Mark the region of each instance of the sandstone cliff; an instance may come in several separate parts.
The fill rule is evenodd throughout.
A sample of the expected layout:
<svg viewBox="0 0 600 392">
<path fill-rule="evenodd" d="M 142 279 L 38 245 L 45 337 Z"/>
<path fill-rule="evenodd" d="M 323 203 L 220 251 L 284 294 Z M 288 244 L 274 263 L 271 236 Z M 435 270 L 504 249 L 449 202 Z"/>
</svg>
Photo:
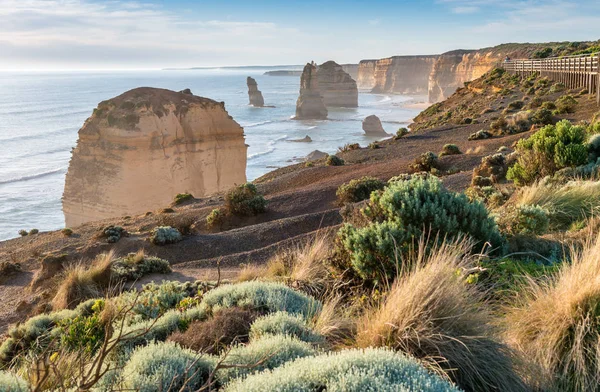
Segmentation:
<svg viewBox="0 0 600 392">
<path fill-rule="evenodd" d="M 374 76 L 374 85 L 372 88 L 372 93 L 389 93 L 412 94 L 425 94 L 428 90 L 429 76 L 436 61 L 439 56 L 395 56 L 390 58 L 378 60 L 375 65 Z"/>
<path fill-rule="evenodd" d="M 295 119 L 326 119 L 328 112 L 325 106 L 320 92 L 317 72 L 317 68 L 315 64 L 307 63 L 303 70 L 301 78 L 299 98 L 297 99 Z"/>
<path fill-rule="evenodd" d="M 255 107 L 264 107 L 264 99 L 260 90 L 258 90 L 257 83 L 255 79 L 251 77 L 247 77 L 247 83 L 249 99 L 249 104 Z"/>
<path fill-rule="evenodd" d="M 80 130 L 77 145 L 73 152 L 66 178 L 63 200 L 63 208 L 67 226 L 76 226 L 84 222 L 123 215 L 132 215 L 167 206 L 176 194 L 185 192 L 200 196 L 224 190 L 246 181 L 246 147 L 242 127 L 229 116 L 222 103 L 192 95 L 189 90 L 180 92 L 151 88 L 137 88 L 112 99 L 100 103 Z"/>
<path fill-rule="evenodd" d="M 378 60 L 361 60 L 358 65 L 357 84 L 358 88 L 363 89 L 372 89 L 375 85 L 375 72 L 376 64 Z"/>
<path fill-rule="evenodd" d="M 358 91 L 356 83 L 348 73 L 344 71 L 342 66 L 333 61 L 327 61 L 318 67 L 317 72 L 318 86 L 324 103 L 326 107 L 358 107 Z"/>
</svg>

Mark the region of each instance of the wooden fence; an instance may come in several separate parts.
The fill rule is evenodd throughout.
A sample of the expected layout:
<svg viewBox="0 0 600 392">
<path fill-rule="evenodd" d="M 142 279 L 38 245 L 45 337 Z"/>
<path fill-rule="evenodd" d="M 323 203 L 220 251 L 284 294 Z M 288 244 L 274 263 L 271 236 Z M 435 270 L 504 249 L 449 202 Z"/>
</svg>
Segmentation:
<svg viewBox="0 0 600 392">
<path fill-rule="evenodd" d="M 590 55 L 568 56 L 556 58 L 536 59 L 518 59 L 505 61 L 500 65 L 509 72 L 522 75 L 537 73 L 552 80 L 563 83 L 567 87 L 572 89 L 577 88 L 586 88 L 590 94 L 595 94 L 598 103 L 600 106 L 600 78 L 599 65 L 600 53 Z"/>
</svg>

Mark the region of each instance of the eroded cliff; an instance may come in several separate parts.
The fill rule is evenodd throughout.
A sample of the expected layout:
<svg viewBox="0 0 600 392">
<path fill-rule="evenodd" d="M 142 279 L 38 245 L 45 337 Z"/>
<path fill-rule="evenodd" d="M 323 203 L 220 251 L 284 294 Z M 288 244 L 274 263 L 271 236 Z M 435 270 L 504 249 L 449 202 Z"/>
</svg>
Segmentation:
<svg viewBox="0 0 600 392">
<path fill-rule="evenodd" d="M 295 119 L 301 120 L 304 119 L 326 119 L 328 112 L 323 101 L 320 91 L 316 64 L 312 63 L 307 63 L 303 70 L 301 79 L 299 95 L 296 106 L 296 112 Z"/>
<path fill-rule="evenodd" d="M 189 193 L 200 196 L 222 191 L 246 181 L 246 146 L 242 127 L 229 116 L 222 103 L 192 95 L 188 89 L 181 92 L 151 88 L 136 88 L 115 98 L 101 102 L 79 131 L 77 145 L 73 152 L 66 178 L 63 200 L 63 208 L 67 226 L 73 227 L 85 222 L 123 215 L 132 215 L 163 207 L 169 204 L 177 193 Z"/>
</svg>

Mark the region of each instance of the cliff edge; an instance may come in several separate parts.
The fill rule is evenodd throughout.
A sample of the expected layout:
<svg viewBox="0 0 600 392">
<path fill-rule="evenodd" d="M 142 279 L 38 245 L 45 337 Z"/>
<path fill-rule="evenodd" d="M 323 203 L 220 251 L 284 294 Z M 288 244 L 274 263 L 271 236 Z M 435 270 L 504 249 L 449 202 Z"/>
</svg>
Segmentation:
<svg viewBox="0 0 600 392">
<path fill-rule="evenodd" d="M 358 91 L 356 81 L 345 71 L 342 66 L 333 61 L 327 61 L 319 66 L 317 70 L 317 76 L 319 88 L 323 101 L 326 107 L 358 107 Z"/>
<path fill-rule="evenodd" d="M 115 98 L 101 102 L 79 131 L 79 137 L 70 162 L 63 195 L 63 210 L 68 228 L 90 221 L 125 215 L 141 213 L 168 205 L 177 193 L 190 193 L 198 197 L 221 191 L 246 181 L 246 146 L 242 127 L 229 116 L 223 104 L 207 98 L 195 96 L 188 90 L 178 92 L 162 89 L 144 87 L 131 90 Z"/>
</svg>

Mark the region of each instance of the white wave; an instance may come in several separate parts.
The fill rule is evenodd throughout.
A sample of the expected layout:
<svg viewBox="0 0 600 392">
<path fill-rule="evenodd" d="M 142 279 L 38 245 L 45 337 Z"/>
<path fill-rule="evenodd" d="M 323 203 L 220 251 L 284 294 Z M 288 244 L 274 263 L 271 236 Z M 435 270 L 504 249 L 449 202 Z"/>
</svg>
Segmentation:
<svg viewBox="0 0 600 392">
<path fill-rule="evenodd" d="M 66 172 L 66 168 L 57 168 L 59 169 L 55 169 L 35 174 L 16 177 L 4 180 L 0 180 L 0 184 L 4 184 L 18 182 L 25 181 L 33 179 L 45 177 L 54 174 L 62 172 Z"/>
<path fill-rule="evenodd" d="M 265 120 L 267 121 L 257 122 L 256 123 L 240 124 L 245 128 L 249 128 L 264 125 L 271 123 L 273 123 L 273 121 L 269 120 Z"/>
<path fill-rule="evenodd" d="M 275 151 L 275 147 L 273 146 L 269 146 L 267 150 L 248 155 L 248 160 L 252 160 L 255 158 L 269 154 L 273 153 Z"/>
</svg>

